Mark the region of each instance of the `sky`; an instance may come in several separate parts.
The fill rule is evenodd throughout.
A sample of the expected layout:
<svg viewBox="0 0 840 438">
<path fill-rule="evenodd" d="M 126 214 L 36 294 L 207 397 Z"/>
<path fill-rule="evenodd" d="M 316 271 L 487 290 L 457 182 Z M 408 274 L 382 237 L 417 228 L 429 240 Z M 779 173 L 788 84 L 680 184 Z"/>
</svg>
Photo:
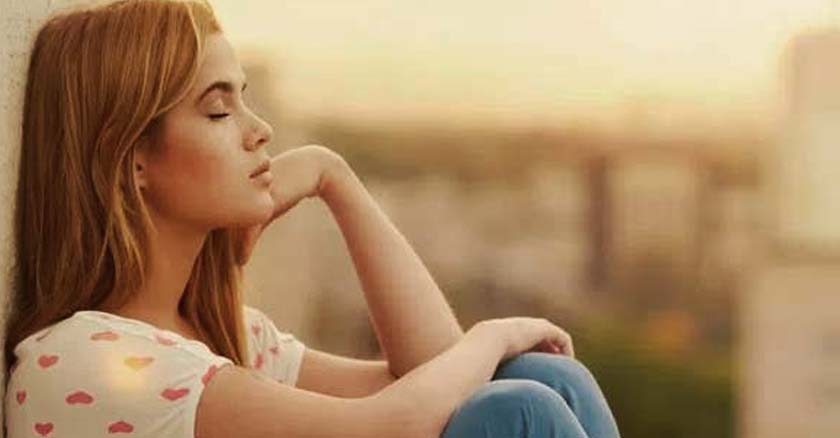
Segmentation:
<svg viewBox="0 0 840 438">
<path fill-rule="evenodd" d="M 806 29 L 840 24 L 840 0 L 602 0 L 598 1 L 540 0 L 501 1 L 497 0 L 211 0 L 231 41 L 245 54 L 261 47 L 268 63 L 278 66 L 278 84 L 290 106 L 303 113 L 350 113 L 375 117 L 426 114 L 460 114 L 466 117 L 532 120 L 574 118 L 611 121 L 630 120 L 640 115 L 664 123 L 699 120 L 715 123 L 763 121 L 772 115 L 781 92 L 779 80 L 780 56 L 791 36 Z"/>
</svg>

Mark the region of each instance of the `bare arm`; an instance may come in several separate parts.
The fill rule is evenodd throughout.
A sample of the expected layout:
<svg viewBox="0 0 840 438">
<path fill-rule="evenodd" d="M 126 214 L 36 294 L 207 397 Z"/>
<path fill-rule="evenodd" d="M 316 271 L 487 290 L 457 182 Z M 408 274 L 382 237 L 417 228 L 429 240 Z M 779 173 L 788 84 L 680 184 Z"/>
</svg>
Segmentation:
<svg viewBox="0 0 840 438">
<path fill-rule="evenodd" d="M 399 232 L 345 161 L 336 155 L 335 163 L 324 174 L 320 189 L 321 196 L 330 209 L 343 234 L 368 304 L 374 329 L 392 374 L 399 377 L 439 354 L 459 341 L 464 333 L 446 299 L 429 272 L 404 236 Z"/>
<path fill-rule="evenodd" d="M 420 425 L 422 429 L 428 427 L 421 435 L 430 437 L 439 437 L 454 411 L 483 384 L 490 381 L 507 348 L 505 342 L 479 322 L 466 332 L 462 340 L 431 360 L 415 368 L 375 395 L 374 399 L 384 400 L 384 404 L 397 403 L 401 400 L 410 400 L 416 410 L 418 406 L 426 418 Z"/>
<path fill-rule="evenodd" d="M 299 388 L 344 398 L 359 398 L 372 395 L 391 384 L 397 379 L 389 370 L 387 361 L 381 360 L 364 360 L 351 357 L 346 357 L 318 350 L 307 346 L 304 352 L 298 379 L 295 386 Z"/>
<path fill-rule="evenodd" d="M 407 438 L 438 438 L 454 410 L 480 386 L 491 378 L 506 347 L 497 335 L 483 329 L 482 323 L 478 323 L 466 333 L 462 340 L 431 360 L 415 368 L 400 379 L 373 395 L 361 398 L 340 398 L 304 390 L 274 381 L 245 368 L 230 366 L 222 367 L 204 390 L 196 418 L 197 436 L 204 438 L 314 438 L 333 437 L 362 438 L 402 437 Z"/>
</svg>

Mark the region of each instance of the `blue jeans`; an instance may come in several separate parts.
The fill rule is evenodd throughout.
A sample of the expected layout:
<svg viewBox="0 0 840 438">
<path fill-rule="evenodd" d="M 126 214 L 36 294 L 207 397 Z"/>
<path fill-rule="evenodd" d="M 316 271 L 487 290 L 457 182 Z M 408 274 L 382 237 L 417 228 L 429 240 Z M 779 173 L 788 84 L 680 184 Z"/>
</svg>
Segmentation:
<svg viewBox="0 0 840 438">
<path fill-rule="evenodd" d="M 454 411 L 443 432 L 441 438 L 609 438 L 620 437 L 617 425 L 602 392 L 590 371 L 580 362 L 567 356 L 541 352 L 526 352 L 500 363 L 492 379 L 477 390 Z"/>
</svg>

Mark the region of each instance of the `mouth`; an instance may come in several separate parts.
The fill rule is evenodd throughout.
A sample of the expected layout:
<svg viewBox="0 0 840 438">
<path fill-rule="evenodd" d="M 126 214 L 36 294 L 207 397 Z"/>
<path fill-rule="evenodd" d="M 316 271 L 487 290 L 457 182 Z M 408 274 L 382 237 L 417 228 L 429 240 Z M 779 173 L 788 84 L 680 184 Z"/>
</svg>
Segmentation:
<svg viewBox="0 0 840 438">
<path fill-rule="evenodd" d="M 250 173 L 249 178 L 252 178 L 270 169 L 270 160 L 266 159 L 257 167 Z"/>
</svg>

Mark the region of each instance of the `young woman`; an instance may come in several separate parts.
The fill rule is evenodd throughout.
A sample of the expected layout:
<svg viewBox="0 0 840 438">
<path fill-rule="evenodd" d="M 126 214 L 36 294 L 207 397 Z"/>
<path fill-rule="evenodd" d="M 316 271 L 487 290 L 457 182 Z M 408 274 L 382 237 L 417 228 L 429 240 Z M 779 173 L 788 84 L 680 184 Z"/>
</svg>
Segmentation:
<svg viewBox="0 0 840 438">
<path fill-rule="evenodd" d="M 264 152 L 273 130 L 242 102 L 247 80 L 208 3 L 200 1 L 125 0 L 53 15 L 38 32 L 29 65 L 24 106 L 20 169 L 15 218 L 16 260 L 11 308 L 7 318 L 5 424 L 8 438 L 123 436 L 166 438 L 367 437 L 616 437 L 618 432 L 603 395 L 586 367 L 574 360 L 570 336 L 546 319 L 518 317 L 482 321 L 463 333 L 442 294 L 412 249 L 387 219 L 344 159 L 323 145 L 307 145 L 270 157 Z M 306 197 L 324 200 L 339 224 L 359 275 L 386 361 L 363 361 L 308 349 L 293 335 L 281 332 L 262 311 L 243 304 L 242 269 L 263 229 Z"/>
</svg>

